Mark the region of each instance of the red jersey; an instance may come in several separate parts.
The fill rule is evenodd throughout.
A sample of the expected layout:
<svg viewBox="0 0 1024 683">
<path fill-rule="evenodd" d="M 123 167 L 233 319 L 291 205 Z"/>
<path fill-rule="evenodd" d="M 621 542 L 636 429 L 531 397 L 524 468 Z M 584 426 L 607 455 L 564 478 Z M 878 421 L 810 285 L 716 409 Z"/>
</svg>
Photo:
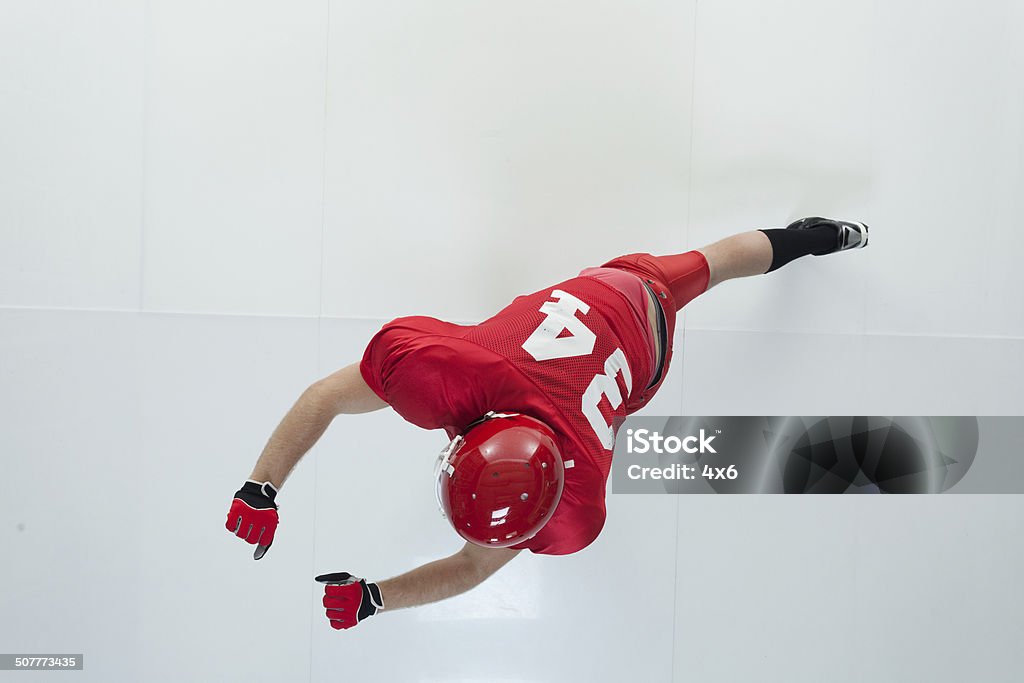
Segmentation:
<svg viewBox="0 0 1024 683">
<path fill-rule="evenodd" d="M 599 535 L 605 520 L 605 487 L 611 464 L 615 420 L 642 408 L 661 384 L 646 388 L 656 369 L 651 330 L 647 321 L 646 290 L 640 278 L 620 270 L 588 269 L 585 277 L 577 277 L 514 300 L 494 316 L 476 325 L 459 325 L 424 316 L 400 317 L 386 324 L 369 342 L 359 368 L 367 384 L 406 420 L 425 429 L 445 429 L 450 439 L 489 411 L 522 413 L 543 421 L 555 431 L 566 470 L 562 497 L 551 519 L 533 538 L 513 547 L 548 554 L 568 554 L 586 547 Z"/>
</svg>

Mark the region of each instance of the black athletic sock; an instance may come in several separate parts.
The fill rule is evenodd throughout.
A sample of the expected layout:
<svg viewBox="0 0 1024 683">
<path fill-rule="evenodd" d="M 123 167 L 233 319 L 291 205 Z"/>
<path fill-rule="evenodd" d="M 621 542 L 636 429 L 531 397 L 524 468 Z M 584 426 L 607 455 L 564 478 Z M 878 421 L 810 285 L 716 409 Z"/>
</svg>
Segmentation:
<svg viewBox="0 0 1024 683">
<path fill-rule="evenodd" d="M 770 240 L 773 251 L 773 257 L 771 265 L 767 272 L 771 272 L 778 269 L 796 259 L 808 255 L 823 255 L 835 252 L 837 245 L 837 228 L 827 225 L 823 225 L 807 229 L 765 229 L 761 230 Z"/>
</svg>

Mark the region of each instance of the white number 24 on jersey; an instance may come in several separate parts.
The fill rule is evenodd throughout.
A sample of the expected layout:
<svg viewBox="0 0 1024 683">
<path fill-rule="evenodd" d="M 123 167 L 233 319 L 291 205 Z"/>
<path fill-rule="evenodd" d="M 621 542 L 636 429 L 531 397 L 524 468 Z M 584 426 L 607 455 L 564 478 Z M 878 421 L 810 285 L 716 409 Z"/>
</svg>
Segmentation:
<svg viewBox="0 0 1024 683">
<path fill-rule="evenodd" d="M 588 355 L 592 353 L 596 342 L 596 336 L 575 313 L 580 312 L 586 316 L 591 306 L 569 293 L 556 289 L 551 294 L 552 300 L 547 301 L 538 309 L 547 316 L 521 347 L 539 362 L 547 360 Z M 604 362 L 603 374 L 596 374 L 581 397 L 581 411 L 606 450 L 612 450 L 614 443 L 614 430 L 605 420 L 598 407 L 603 395 L 615 410 L 622 404 L 623 397 L 616 381 L 616 375 L 621 373 L 627 387 L 632 387 L 631 373 L 624 353 L 619 347 Z"/>
</svg>

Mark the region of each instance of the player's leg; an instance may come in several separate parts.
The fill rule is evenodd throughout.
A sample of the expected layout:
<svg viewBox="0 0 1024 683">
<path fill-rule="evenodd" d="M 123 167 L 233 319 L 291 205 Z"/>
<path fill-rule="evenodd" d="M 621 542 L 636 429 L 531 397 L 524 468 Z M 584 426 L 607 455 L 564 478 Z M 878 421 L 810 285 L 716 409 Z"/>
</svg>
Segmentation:
<svg viewBox="0 0 1024 683">
<path fill-rule="evenodd" d="M 658 256 L 647 253 L 626 254 L 607 262 L 602 266 L 622 269 L 642 277 L 663 302 L 663 307 L 674 313 L 711 287 L 726 280 L 771 272 L 802 256 L 827 254 L 867 246 L 868 229 L 864 224 L 813 217 L 799 220 L 784 229 L 766 229 L 737 234 L 700 249 L 678 254 Z"/>
<path fill-rule="evenodd" d="M 813 217 L 802 219 L 783 229 L 768 229 L 746 232 L 728 237 L 698 250 L 706 257 L 710 273 L 708 289 L 726 280 L 772 272 L 798 258 L 809 255 L 823 255 L 866 246 L 868 239 L 868 228 L 864 224 Z"/>
<path fill-rule="evenodd" d="M 710 274 L 707 289 L 727 280 L 766 273 L 772 264 L 773 256 L 773 248 L 768 236 L 760 230 L 756 230 L 732 235 L 697 250 L 706 258 Z"/>
</svg>

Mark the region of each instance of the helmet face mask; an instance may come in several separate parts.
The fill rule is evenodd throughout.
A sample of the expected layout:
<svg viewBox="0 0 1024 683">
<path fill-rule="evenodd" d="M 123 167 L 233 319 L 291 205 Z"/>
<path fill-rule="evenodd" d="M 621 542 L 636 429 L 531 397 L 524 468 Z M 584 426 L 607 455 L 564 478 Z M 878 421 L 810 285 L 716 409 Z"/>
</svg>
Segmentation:
<svg viewBox="0 0 1024 683">
<path fill-rule="evenodd" d="M 435 492 L 438 507 L 442 517 L 448 518 L 442 499 L 441 491 L 444 480 L 444 475 L 450 476 L 454 470 L 450 463 L 450 458 L 463 442 L 464 438 L 462 435 L 456 435 L 442 450 L 439 455 L 434 468 Z"/>
<path fill-rule="evenodd" d="M 519 414 L 491 412 L 470 426 L 464 434 L 455 437 L 440 454 L 435 467 L 436 491 L 440 509 L 459 535 L 469 542 L 488 547 L 509 547 L 523 542 L 536 535 L 552 516 L 561 496 L 564 483 L 564 468 L 554 432 L 545 424 L 531 417 Z"/>
</svg>

